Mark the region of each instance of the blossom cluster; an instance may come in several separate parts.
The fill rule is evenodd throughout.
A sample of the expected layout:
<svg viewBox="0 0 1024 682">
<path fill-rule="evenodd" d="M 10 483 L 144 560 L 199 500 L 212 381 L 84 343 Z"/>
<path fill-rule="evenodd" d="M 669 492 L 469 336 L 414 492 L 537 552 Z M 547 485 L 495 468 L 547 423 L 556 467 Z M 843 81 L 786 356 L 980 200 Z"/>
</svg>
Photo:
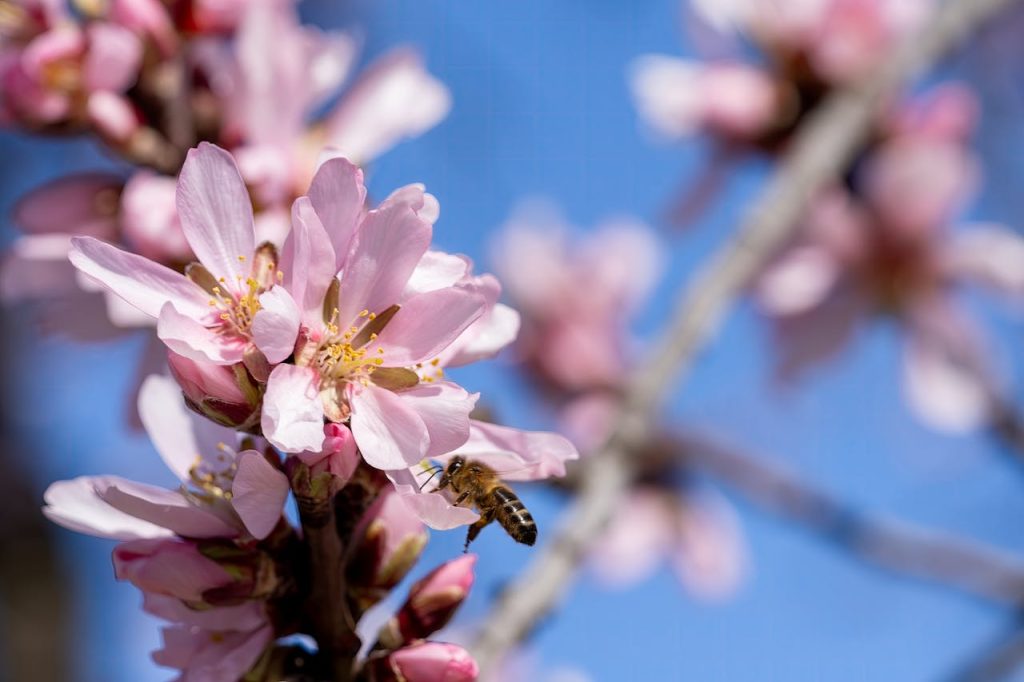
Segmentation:
<svg viewBox="0 0 1024 682">
<path fill-rule="evenodd" d="M 892 102 L 876 118 L 871 140 L 847 175 L 815 197 L 802 222 L 800 235 L 785 247 L 756 283 L 753 294 L 771 329 L 776 348 L 778 377 L 791 380 L 845 348 L 865 320 L 882 316 L 896 320 L 906 335 L 902 384 L 909 405 L 924 422 L 940 430 L 962 432 L 994 424 L 1000 417 L 998 373 L 991 365 L 986 339 L 957 298 L 964 285 L 978 285 L 1019 300 L 1024 293 L 1024 240 L 1008 228 L 990 223 L 951 227 L 980 179 L 980 169 L 969 142 L 977 124 L 979 105 L 973 92 L 963 83 L 944 83 Z M 632 86 L 640 114 L 654 129 L 671 140 L 701 132 L 732 153 L 776 154 L 785 148 L 794 131 L 830 93 L 861 78 L 923 23 L 933 8 L 931 0 L 809 0 L 779 13 L 771 0 L 731 0 L 727 2 L 691 2 L 698 19 L 727 42 L 744 38 L 764 59 L 757 64 L 735 57 L 690 61 L 662 55 L 644 56 L 633 65 Z"/>
<path fill-rule="evenodd" d="M 519 316 L 497 300 L 501 289 L 494 276 L 474 274 L 469 259 L 429 249 L 439 203 L 418 184 L 401 188 L 368 210 L 362 171 L 343 157 L 324 160 L 305 195 L 293 202 L 291 228 L 281 248 L 257 239 L 251 199 L 231 154 L 206 142 L 188 154 L 177 184 L 177 210 L 185 240 L 198 259 L 180 272 L 87 235 L 71 239 L 70 260 L 82 275 L 153 319 L 175 379 L 151 376 L 140 391 L 140 418 L 181 486 L 171 491 L 104 475 L 54 484 L 46 494 L 48 517 L 73 529 L 127 541 L 115 550 L 116 573 L 144 590 L 147 610 L 171 622 L 156 661 L 184 670 L 186 679 L 234 679 L 254 667 L 274 665 L 272 641 L 295 632 L 324 635 L 308 625 L 308 603 L 322 577 L 302 560 L 316 528 L 333 528 L 329 541 L 344 546 L 345 602 L 354 621 L 398 583 L 424 547 L 423 524 L 443 530 L 477 521 L 477 512 L 423 486 L 425 471 L 458 456 L 486 463 L 513 481 L 563 475 L 565 462 L 577 454 L 567 440 L 553 434 L 520 431 L 471 418 L 478 397 L 445 378 L 445 369 L 494 355 L 516 336 Z M 415 627 L 390 633 L 361 665 L 369 671 L 423 665 L 422 656 L 444 669 L 472 669 L 462 650 L 427 648 L 417 642 L 436 630 L 420 615 L 406 620 Z M 297 499 L 303 530 L 300 534 L 282 513 L 290 493 Z M 419 596 L 415 587 L 407 609 L 423 602 L 436 609 L 437 598 Z M 472 565 L 460 563 L 460 581 Z"/>
</svg>

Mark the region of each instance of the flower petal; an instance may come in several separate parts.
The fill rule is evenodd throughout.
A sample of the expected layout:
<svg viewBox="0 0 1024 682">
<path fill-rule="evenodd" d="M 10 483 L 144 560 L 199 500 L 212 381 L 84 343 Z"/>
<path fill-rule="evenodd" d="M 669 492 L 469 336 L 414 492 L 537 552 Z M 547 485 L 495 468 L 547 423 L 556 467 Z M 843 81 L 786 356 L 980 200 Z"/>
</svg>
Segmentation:
<svg viewBox="0 0 1024 682">
<path fill-rule="evenodd" d="M 317 171 L 311 183 L 308 194 L 309 199 L 329 238 L 337 259 L 343 259 L 348 255 L 351 243 L 363 215 L 366 196 L 362 170 L 344 158 L 332 158 L 324 162 Z"/>
<path fill-rule="evenodd" d="M 159 375 L 151 375 L 144 380 L 139 390 L 138 403 L 139 416 L 154 446 L 170 470 L 182 481 L 188 481 L 191 468 L 195 465 L 199 452 L 192 426 L 192 421 L 185 408 L 180 387 L 172 378 Z"/>
<path fill-rule="evenodd" d="M 405 404 L 401 397 L 387 390 L 371 385 L 353 391 L 350 400 L 352 408 L 351 429 L 364 459 L 372 466 L 385 470 L 405 468 L 423 459 L 429 447 L 430 439 L 428 429 L 417 413 Z"/>
<path fill-rule="evenodd" d="M 422 384 L 402 392 L 400 396 L 406 407 L 412 410 L 420 417 L 427 429 L 430 441 L 426 456 L 432 458 L 452 451 L 465 444 L 470 435 L 470 424 L 469 415 L 475 406 L 479 394 L 470 394 L 458 385 L 448 382 Z"/>
<path fill-rule="evenodd" d="M 224 284 L 232 291 L 239 291 L 242 284 L 249 275 L 255 246 L 255 233 L 251 200 L 232 156 L 220 147 L 204 142 L 189 151 L 179 176 L 177 199 L 178 212 L 184 234 L 200 262 L 217 278 L 224 278 Z"/>
<path fill-rule="evenodd" d="M 71 240 L 69 259 L 82 273 L 118 295 L 126 301 L 154 319 L 158 317 L 164 305 L 170 302 L 180 314 L 199 319 L 209 314 L 208 296 L 196 285 L 181 274 L 140 256 L 126 252 L 90 237 L 76 237 Z"/>
<path fill-rule="evenodd" d="M 309 198 L 300 196 L 292 205 L 292 230 L 285 243 L 282 252 L 281 266 L 285 276 L 284 285 L 292 295 L 302 311 L 307 323 L 321 316 L 324 296 L 337 270 L 335 251 L 331 246 L 328 236 Z"/>
<path fill-rule="evenodd" d="M 238 468 L 232 486 L 232 505 L 249 532 L 257 539 L 261 540 L 268 536 L 280 519 L 290 488 L 287 477 L 255 450 L 247 450 L 239 454 L 237 461 Z"/>
<path fill-rule="evenodd" d="M 106 503 L 96 492 L 97 485 L 102 488 L 125 481 L 117 477 L 107 476 L 103 477 L 81 477 L 71 480 L 53 482 L 44 494 L 43 514 L 52 521 L 68 529 L 98 537 L 122 540 L 168 537 L 173 535 L 172 531 L 119 510 Z"/>
<path fill-rule="evenodd" d="M 1024 237 L 1001 225 L 986 224 L 973 226 L 952 236 L 947 257 L 953 275 L 958 275 L 988 286 L 997 291 L 1016 297 L 1024 296 Z"/>
<path fill-rule="evenodd" d="M 471 268 L 471 264 L 466 256 L 454 255 L 438 251 L 427 251 L 417 265 L 408 282 L 406 289 L 403 293 L 403 299 L 408 298 L 416 294 L 452 286 L 469 275 Z"/>
<path fill-rule="evenodd" d="M 439 123 L 450 109 L 451 99 L 447 88 L 439 81 L 426 72 L 418 55 L 412 51 L 401 49 L 387 54 L 367 69 L 327 120 L 329 144 L 338 148 L 344 155 L 360 164 L 369 162 L 403 139 L 419 135 Z"/>
<path fill-rule="evenodd" d="M 282 286 L 275 286 L 260 296 L 259 300 L 261 308 L 254 317 L 252 325 L 253 342 L 264 354 L 271 364 L 280 363 L 293 353 L 300 326 L 300 312 L 290 293 Z"/>
<path fill-rule="evenodd" d="M 173 303 L 167 303 L 160 312 L 157 324 L 157 336 L 175 353 L 196 361 L 206 361 L 218 364 L 233 364 L 242 360 L 246 344 L 240 340 L 231 339 L 213 329 L 208 328 L 193 317 L 182 314 L 176 309 Z"/>
<path fill-rule="evenodd" d="M 432 234 L 431 226 L 421 219 L 405 204 L 393 204 L 370 212 L 354 238 L 341 281 L 338 322 L 343 326 L 355 320 L 360 311 L 380 312 L 397 302 L 415 268 L 428 248 Z"/>
<path fill-rule="evenodd" d="M 191 626 L 209 631 L 236 632 L 245 632 L 259 628 L 267 622 L 267 616 L 263 602 L 257 601 L 248 601 L 238 605 L 218 607 L 203 610 L 190 608 L 179 599 L 151 593 L 143 593 L 143 610 L 162 619 Z"/>
<path fill-rule="evenodd" d="M 565 462 L 579 457 L 579 453 L 569 440 L 555 433 L 523 431 L 508 427 L 472 420 L 470 438 L 455 454 L 482 461 L 497 470 L 502 478 L 510 480 L 535 480 L 565 475 Z"/>
<path fill-rule="evenodd" d="M 473 286 L 467 285 L 426 292 L 415 296 L 406 301 L 382 331 L 375 343 L 385 349 L 384 359 L 387 366 L 408 366 L 431 360 L 453 342 L 475 321 L 482 315 L 486 307 L 486 300 Z"/>
<path fill-rule="evenodd" d="M 83 173 L 63 177 L 35 188 L 20 198 L 15 205 L 11 218 L 12 222 L 23 232 L 30 234 L 65 233 L 108 239 L 115 239 L 117 231 L 118 194 L 124 184 L 123 179 L 115 175 L 102 173 Z"/>
<path fill-rule="evenodd" d="M 179 492 L 126 480 L 97 481 L 96 491 L 99 497 L 115 508 L 128 514 L 171 530 L 182 536 L 196 538 L 235 537 L 239 532 L 211 511 L 193 505 Z"/>
<path fill-rule="evenodd" d="M 839 266 L 824 249 L 811 246 L 803 246 L 792 249 L 760 275 L 755 291 L 758 303 L 771 315 L 793 315 L 803 313 L 821 304 L 839 278 Z"/>
<path fill-rule="evenodd" d="M 106 90 L 122 92 L 134 84 L 137 78 L 143 51 L 143 45 L 139 39 L 132 31 L 113 23 L 99 21 L 91 22 L 86 29 L 89 43 L 85 61 L 83 75 L 86 87 L 90 90 Z"/>
<path fill-rule="evenodd" d="M 261 423 L 264 437 L 283 452 L 294 453 L 306 451 L 321 452 L 324 444 L 324 412 L 319 398 L 316 373 L 308 368 L 282 364 L 273 369 L 269 377 L 263 403 L 263 411 Z"/>
<path fill-rule="evenodd" d="M 480 517 L 477 513 L 466 507 L 455 507 L 444 494 L 419 490 L 423 482 L 418 482 L 410 469 L 400 469 L 386 472 L 401 499 L 410 511 L 416 515 L 423 523 L 437 530 L 447 530 L 472 523 Z"/>
</svg>

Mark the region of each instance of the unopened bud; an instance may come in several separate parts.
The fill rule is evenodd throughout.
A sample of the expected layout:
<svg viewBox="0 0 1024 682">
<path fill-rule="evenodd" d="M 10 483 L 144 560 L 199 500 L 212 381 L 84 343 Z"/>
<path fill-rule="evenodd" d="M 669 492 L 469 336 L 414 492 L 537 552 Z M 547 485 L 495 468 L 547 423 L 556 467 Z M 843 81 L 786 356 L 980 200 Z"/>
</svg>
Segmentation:
<svg viewBox="0 0 1024 682">
<path fill-rule="evenodd" d="M 350 590 L 358 608 L 362 611 L 377 603 L 404 577 L 416 562 L 426 543 L 428 535 L 424 526 L 415 515 L 411 513 L 393 488 L 385 488 L 366 514 L 362 523 L 362 530 L 358 529 L 355 534 L 356 548 L 348 567 Z"/>
<path fill-rule="evenodd" d="M 240 364 L 225 366 L 193 360 L 169 351 L 168 360 L 171 373 L 183 390 L 187 403 L 193 410 L 222 425 L 246 431 L 257 424 L 260 418 L 260 391 L 244 367 Z"/>
<path fill-rule="evenodd" d="M 479 672 L 477 664 L 465 649 L 453 644 L 434 642 L 422 642 L 384 655 L 372 657 L 367 661 L 367 678 L 373 682 L 402 682 L 407 680 L 419 682 L 472 682 L 477 679 Z"/>
<path fill-rule="evenodd" d="M 474 582 L 475 555 L 466 555 L 440 566 L 410 588 L 408 599 L 398 612 L 380 631 L 377 644 L 385 649 L 397 649 L 403 644 L 416 639 L 423 639 L 446 625 L 467 596 Z"/>
<path fill-rule="evenodd" d="M 177 598 L 190 603 L 202 603 L 204 591 L 222 587 L 233 582 L 233 576 L 215 561 L 203 555 L 195 543 L 173 539 L 160 538 L 128 541 L 117 546 L 113 552 L 115 575 L 120 580 L 127 580 L 143 591 Z"/>
</svg>

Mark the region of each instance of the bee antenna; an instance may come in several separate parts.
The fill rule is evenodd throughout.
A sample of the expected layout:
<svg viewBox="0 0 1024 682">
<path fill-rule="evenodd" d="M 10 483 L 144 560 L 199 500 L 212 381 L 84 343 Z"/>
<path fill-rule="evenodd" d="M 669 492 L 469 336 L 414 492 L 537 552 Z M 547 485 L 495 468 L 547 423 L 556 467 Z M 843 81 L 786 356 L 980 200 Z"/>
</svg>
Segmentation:
<svg viewBox="0 0 1024 682">
<path fill-rule="evenodd" d="M 439 467 L 434 470 L 432 474 L 423 482 L 419 488 L 420 491 L 422 491 L 426 485 L 438 475 L 443 472 L 443 468 Z"/>
</svg>

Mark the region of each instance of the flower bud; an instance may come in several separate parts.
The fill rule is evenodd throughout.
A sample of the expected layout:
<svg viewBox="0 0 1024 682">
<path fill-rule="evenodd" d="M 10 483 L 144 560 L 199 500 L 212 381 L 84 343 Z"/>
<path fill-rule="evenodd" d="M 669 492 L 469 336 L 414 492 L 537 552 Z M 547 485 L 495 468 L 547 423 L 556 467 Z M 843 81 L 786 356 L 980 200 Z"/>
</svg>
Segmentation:
<svg viewBox="0 0 1024 682">
<path fill-rule="evenodd" d="M 201 602 L 204 591 L 221 587 L 232 582 L 232 576 L 216 562 L 203 555 L 195 544 L 191 542 L 161 538 L 128 541 L 118 545 L 113 552 L 115 575 L 120 580 L 127 580 L 143 591 L 177 598 L 187 602 Z"/>
<path fill-rule="evenodd" d="M 408 599 L 395 616 L 382 628 L 378 638 L 379 645 L 386 649 L 397 649 L 403 644 L 412 640 L 425 638 L 446 625 L 468 594 L 474 580 L 475 555 L 467 555 L 441 565 L 410 588 Z"/>
<path fill-rule="evenodd" d="M 172 352 L 168 352 L 168 360 L 171 373 L 182 389 L 189 407 L 210 419 L 227 427 L 245 430 L 258 423 L 260 416 L 260 392 L 243 366 L 239 364 L 224 366 L 189 359 Z"/>
<path fill-rule="evenodd" d="M 360 528 L 356 528 L 355 539 L 356 547 L 348 568 L 348 576 L 351 593 L 359 609 L 365 610 L 385 597 L 392 588 L 399 583 L 416 562 L 426 543 L 428 535 L 424 525 L 408 509 L 397 493 L 391 488 L 385 488 L 365 515 Z"/>
<path fill-rule="evenodd" d="M 477 679 L 479 672 L 478 666 L 466 650 L 456 645 L 438 642 L 424 642 L 403 648 L 386 655 L 372 658 L 367 663 L 371 682 L 398 682 L 406 680 L 414 680 L 418 682 L 472 682 Z"/>
</svg>

